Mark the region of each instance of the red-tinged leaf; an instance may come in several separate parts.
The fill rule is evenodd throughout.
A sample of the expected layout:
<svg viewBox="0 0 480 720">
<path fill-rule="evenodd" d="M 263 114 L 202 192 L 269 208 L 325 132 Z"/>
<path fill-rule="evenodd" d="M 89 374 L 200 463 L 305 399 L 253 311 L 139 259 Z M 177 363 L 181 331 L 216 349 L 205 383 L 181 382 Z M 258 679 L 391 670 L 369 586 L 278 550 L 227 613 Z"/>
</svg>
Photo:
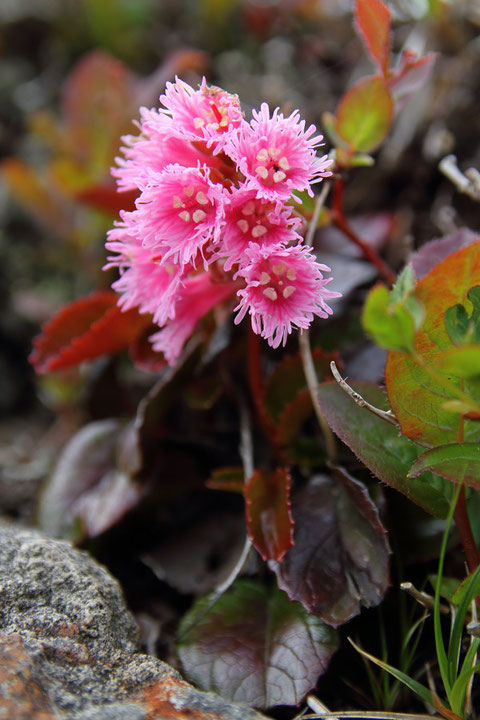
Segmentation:
<svg viewBox="0 0 480 720">
<path fill-rule="evenodd" d="M 314 476 L 307 486 L 293 498 L 292 507 L 295 524 L 295 543 L 282 561 L 268 563 L 277 575 L 279 587 L 287 592 L 290 599 L 301 602 L 308 612 L 317 616 L 330 625 L 337 626 L 346 622 L 360 612 L 361 606 L 371 607 L 380 603 L 389 585 L 388 559 L 389 549 L 385 530 L 378 516 L 378 510 L 370 498 L 364 485 L 342 470 L 336 473 L 335 480 L 325 476 Z"/>
<path fill-rule="evenodd" d="M 427 471 L 418 478 L 407 478 L 407 472 L 423 450 L 405 436 L 400 435 L 396 427 L 358 406 L 336 383 L 323 383 L 318 387 L 317 394 L 322 412 L 333 430 L 339 437 L 371 471 L 378 478 L 401 493 L 433 515 L 444 518 L 448 512 L 451 487 L 448 482 Z M 367 381 L 358 381 L 349 383 L 362 397 L 376 407 L 388 411 L 389 406 L 383 389 Z"/>
<path fill-rule="evenodd" d="M 133 100 L 133 76 L 128 69 L 121 61 L 102 51 L 95 50 L 81 59 L 73 69 L 63 88 L 62 107 L 65 124 L 65 140 L 68 146 L 68 152 L 84 167 L 88 167 L 91 177 L 103 177 L 118 151 L 120 137 L 131 125 L 131 119 L 136 111 Z"/>
<path fill-rule="evenodd" d="M 90 207 L 116 215 L 122 210 L 131 211 L 135 210 L 135 201 L 139 194 L 139 191 L 135 190 L 119 192 L 114 185 L 108 184 L 101 184 L 85 189 L 76 194 L 76 199 L 80 202 Z"/>
<path fill-rule="evenodd" d="M 388 82 L 396 107 L 397 111 L 401 109 L 408 100 L 410 96 L 426 85 L 431 75 L 437 57 L 437 53 L 431 52 L 421 57 L 417 57 L 415 53 L 407 49 L 402 54 L 400 65 L 396 70 L 391 73 Z"/>
<path fill-rule="evenodd" d="M 354 152 L 372 152 L 382 143 L 389 131 L 392 123 L 394 106 L 391 94 L 385 81 L 380 75 L 363 78 L 350 88 L 342 98 L 337 109 L 337 132 Z"/>
<path fill-rule="evenodd" d="M 41 335 L 34 340 L 34 349 L 29 359 L 37 372 L 48 372 L 70 368 L 88 360 L 104 355 L 112 354 L 128 348 L 151 322 L 151 317 L 147 315 L 140 315 L 135 308 L 124 312 L 116 305 L 118 297 L 114 292 L 100 291 L 66 306 L 51 320 L 44 327 Z"/>
<path fill-rule="evenodd" d="M 378 66 L 385 78 L 388 72 L 390 53 L 390 45 L 391 13 L 387 6 L 380 0 L 356 0 L 354 8 L 355 12 L 355 24 L 357 30 L 364 42 L 367 50 L 371 58 Z"/>
<path fill-rule="evenodd" d="M 267 409 L 274 422 L 278 422 L 282 413 L 287 405 L 294 400 L 298 393 L 307 388 L 301 357 L 298 355 L 285 357 L 275 368 L 268 380 L 265 401 Z M 316 347 L 312 353 L 317 376 L 320 381 L 330 376 L 330 362 L 333 360 L 338 363 L 338 353 L 328 353 Z"/>
<path fill-rule="evenodd" d="M 130 472 L 136 470 L 139 457 L 131 425 L 123 428 L 117 420 L 104 420 L 88 424 L 76 433 L 63 450 L 41 497 L 39 507 L 39 523 L 41 528 L 50 534 L 78 540 L 99 535 L 120 520 L 126 512 L 136 505 L 145 493 L 146 486 L 132 480 Z M 128 457 L 121 451 L 129 447 Z"/>
<path fill-rule="evenodd" d="M 243 493 L 245 484 L 244 481 L 244 472 L 242 467 L 224 467 L 215 470 L 206 482 L 206 486 L 211 489 L 227 491 L 228 492 Z"/>
<path fill-rule="evenodd" d="M 416 477 L 426 470 L 430 470 L 454 483 L 463 482 L 479 491 L 480 487 L 480 445 L 476 443 L 450 443 L 446 445 L 441 445 L 426 451 L 418 457 L 409 472 L 409 477 Z"/>
<path fill-rule="evenodd" d="M 446 310 L 457 304 L 468 305 L 467 294 L 472 287 L 480 284 L 480 243 L 478 241 L 449 256 L 437 265 L 418 283 L 415 293 L 417 299 L 425 308 L 425 320 L 415 337 L 415 350 L 421 360 L 421 364 L 405 353 L 389 352 L 386 366 L 386 385 L 390 404 L 401 426 L 402 433 L 418 443 L 435 446 L 456 442 L 459 425 L 459 413 L 444 407 L 446 403 L 460 399 L 457 394 L 460 390 L 478 404 L 480 400 L 480 394 L 474 379 L 463 380 L 436 370 L 436 375 L 432 376 L 428 369 L 439 367 L 439 361 L 444 351 L 451 347 L 451 341 L 446 331 L 444 319 Z M 465 418 L 463 431 L 465 442 L 480 442 L 480 426 L 474 421 Z"/>
<path fill-rule="evenodd" d="M 274 560 L 281 561 L 285 554 L 293 543 L 293 522 L 290 509 L 290 474 L 287 468 L 282 468 L 275 471 L 255 471 L 246 483 L 244 492 L 246 503 L 246 511 L 248 532 L 253 544 L 264 560 Z"/>
<path fill-rule="evenodd" d="M 205 690 L 213 690 L 226 699 L 262 708 L 284 705 L 298 705 L 309 690 L 314 687 L 319 676 L 324 673 L 338 645 L 337 632 L 306 611 L 302 604 L 290 602 L 287 596 L 273 585 L 270 589 L 250 580 L 239 580 L 210 607 L 210 595 L 200 599 L 184 617 L 179 629 L 180 641 L 178 651 L 185 674 L 190 681 Z"/>
</svg>

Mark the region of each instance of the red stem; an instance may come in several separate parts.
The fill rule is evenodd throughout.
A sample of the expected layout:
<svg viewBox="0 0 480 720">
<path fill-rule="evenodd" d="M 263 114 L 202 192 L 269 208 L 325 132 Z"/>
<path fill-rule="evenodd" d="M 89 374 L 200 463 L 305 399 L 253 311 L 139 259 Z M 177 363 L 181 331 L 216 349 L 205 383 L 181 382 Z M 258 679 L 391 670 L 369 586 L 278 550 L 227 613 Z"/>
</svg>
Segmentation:
<svg viewBox="0 0 480 720">
<path fill-rule="evenodd" d="M 284 450 L 278 439 L 277 430 L 268 413 L 265 402 L 265 390 L 261 368 L 260 339 L 249 325 L 248 334 L 248 365 L 250 386 L 257 413 L 265 433 L 269 440 L 277 455 L 280 465 L 284 466 L 288 465 Z"/>
<path fill-rule="evenodd" d="M 340 175 L 336 180 L 334 186 L 332 214 L 332 219 L 335 226 L 356 245 L 360 248 L 365 258 L 378 270 L 379 274 L 389 285 L 393 285 L 396 279 L 396 275 L 382 259 L 374 249 L 358 236 L 348 222 L 345 216 L 343 206 L 344 183 L 343 179 Z"/>
<path fill-rule="evenodd" d="M 462 486 L 455 510 L 454 515 L 455 522 L 458 530 L 465 554 L 470 573 L 472 573 L 480 564 L 480 555 L 474 539 L 467 510 L 465 488 Z"/>
</svg>

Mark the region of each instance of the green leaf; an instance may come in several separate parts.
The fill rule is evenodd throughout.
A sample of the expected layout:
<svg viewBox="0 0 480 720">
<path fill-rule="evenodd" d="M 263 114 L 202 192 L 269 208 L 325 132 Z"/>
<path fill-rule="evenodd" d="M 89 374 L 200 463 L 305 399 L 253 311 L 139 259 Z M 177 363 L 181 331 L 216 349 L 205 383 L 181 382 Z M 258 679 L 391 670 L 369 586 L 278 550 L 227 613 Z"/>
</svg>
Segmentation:
<svg viewBox="0 0 480 720">
<path fill-rule="evenodd" d="M 401 492 L 431 514 L 440 517 L 446 517 L 449 505 L 449 494 L 450 484 L 445 480 L 426 471 L 420 478 L 408 478 L 407 473 L 422 449 L 406 437 L 401 435 L 395 427 L 357 405 L 339 386 L 331 383 L 321 383 L 317 393 L 321 409 L 330 426 L 339 437 L 376 476 L 387 484 Z M 351 382 L 351 386 L 369 402 L 380 409 L 388 410 L 388 403 L 383 390 L 374 384 L 364 381 Z"/>
<path fill-rule="evenodd" d="M 210 595 L 200 599 L 182 620 L 179 631 L 178 653 L 187 678 L 203 689 L 217 692 L 224 698 L 262 708 L 280 705 L 297 705 L 316 683 L 318 678 L 326 669 L 331 657 L 337 648 L 338 638 L 336 631 L 306 611 L 300 603 L 291 603 L 285 593 L 273 586 L 269 589 L 254 581 L 238 580 L 210 609 Z"/>
<path fill-rule="evenodd" d="M 452 482 L 462 482 L 480 491 L 480 444 L 467 442 L 465 443 L 451 443 L 433 448 L 419 456 L 408 472 L 408 477 L 417 477 L 427 470 L 431 471 Z"/>
<path fill-rule="evenodd" d="M 353 642 L 351 638 L 348 638 L 353 647 L 363 656 L 399 680 L 408 687 L 426 702 L 433 706 L 433 699 L 430 690 L 409 676 L 385 662 L 375 657 L 361 648 Z"/>
<path fill-rule="evenodd" d="M 393 303 L 391 294 L 385 285 L 377 284 L 369 293 L 362 313 L 362 322 L 366 331 L 378 345 L 387 349 L 408 352 L 412 350 L 415 334 L 415 320 L 402 303 Z"/>
<path fill-rule="evenodd" d="M 349 146 L 355 152 L 363 152 L 370 153 L 380 145 L 390 130 L 393 116 L 393 101 L 386 82 L 379 76 L 363 78 L 350 88 L 340 101 L 336 114 L 336 132 Z"/>
<path fill-rule="evenodd" d="M 456 304 L 456 305 L 446 310 L 445 315 L 445 328 L 452 342 L 456 345 L 463 345 L 466 337 L 469 325 L 469 316 L 464 306 L 460 304 Z"/>
</svg>

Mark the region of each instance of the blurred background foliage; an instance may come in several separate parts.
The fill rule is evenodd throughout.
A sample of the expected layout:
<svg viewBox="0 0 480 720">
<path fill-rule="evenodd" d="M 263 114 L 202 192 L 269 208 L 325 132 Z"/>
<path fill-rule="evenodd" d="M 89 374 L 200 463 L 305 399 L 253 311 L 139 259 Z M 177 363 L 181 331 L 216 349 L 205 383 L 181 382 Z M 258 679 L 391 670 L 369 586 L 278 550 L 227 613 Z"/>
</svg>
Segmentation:
<svg viewBox="0 0 480 720">
<path fill-rule="evenodd" d="M 22 435 L 10 418 L 24 419 L 26 411 L 40 412 L 40 427 L 45 426 L 45 408 L 74 416 L 85 397 L 85 371 L 94 389 L 108 393 L 104 382 L 105 364 L 35 382 L 27 360 L 33 335 L 64 303 L 100 287 L 108 287 L 114 276 L 101 271 L 105 259 L 104 238 L 124 201 L 119 202 L 109 172 L 124 133 L 137 132 L 132 122 L 140 105 L 155 106 L 166 82 L 177 74 L 195 86 L 204 73 L 208 81 L 239 95 L 247 115 L 264 101 L 287 112 L 298 107 L 307 121 L 321 126 L 321 113 L 334 110 L 347 86 L 373 69 L 351 25 L 351 0 L 73 0 L 1 0 L 0 15 L 0 410 L 7 420 L 0 428 L 0 440 L 7 440 L 1 459 L 7 462 L 28 456 L 32 446 L 31 423 Z M 474 207 L 437 172 L 439 158 L 453 150 L 462 166 L 479 166 L 480 103 L 479 42 L 480 13 L 477 0 L 394 0 L 390 4 L 395 16 L 394 51 L 399 54 L 405 43 L 419 53 L 435 50 L 440 54 L 431 83 L 406 106 L 378 156 L 376 167 L 353 170 L 348 180 L 347 212 L 360 223 L 369 214 L 375 223 L 365 226 L 373 235 L 380 224 L 384 249 L 392 265 L 400 265 L 410 248 L 461 225 L 475 226 Z M 322 241 L 327 251 L 338 250 L 338 239 L 326 228 Z M 324 332 L 327 346 L 336 347 L 338 338 L 328 329 Z M 152 382 L 136 372 L 136 381 L 144 385 Z"/>
</svg>

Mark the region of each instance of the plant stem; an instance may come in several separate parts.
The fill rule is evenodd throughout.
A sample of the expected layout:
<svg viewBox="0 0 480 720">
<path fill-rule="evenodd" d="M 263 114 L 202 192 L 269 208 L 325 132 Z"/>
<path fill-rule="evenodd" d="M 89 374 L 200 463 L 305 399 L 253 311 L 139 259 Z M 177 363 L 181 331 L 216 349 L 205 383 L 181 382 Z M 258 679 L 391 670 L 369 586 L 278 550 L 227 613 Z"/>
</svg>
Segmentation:
<svg viewBox="0 0 480 720">
<path fill-rule="evenodd" d="M 454 514 L 455 523 L 458 530 L 470 573 L 472 573 L 480 564 L 480 555 L 474 539 L 468 514 L 466 500 L 465 489 L 462 485 Z"/>
<path fill-rule="evenodd" d="M 379 274 L 385 281 L 388 285 L 393 285 L 396 279 L 396 275 L 372 247 L 358 236 L 348 222 L 345 216 L 343 204 L 344 186 L 344 181 L 342 176 L 338 176 L 335 182 L 334 187 L 332 214 L 332 219 L 335 226 L 356 245 L 360 248 L 365 258 L 378 270 Z"/>
</svg>

